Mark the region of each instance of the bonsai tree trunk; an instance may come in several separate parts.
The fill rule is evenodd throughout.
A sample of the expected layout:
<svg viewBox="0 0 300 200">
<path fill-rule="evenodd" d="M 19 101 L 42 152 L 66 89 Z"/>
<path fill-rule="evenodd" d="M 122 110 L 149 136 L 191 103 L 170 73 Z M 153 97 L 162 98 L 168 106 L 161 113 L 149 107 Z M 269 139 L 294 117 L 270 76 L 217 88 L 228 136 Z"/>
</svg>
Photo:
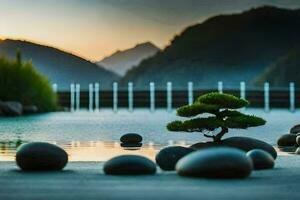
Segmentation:
<svg viewBox="0 0 300 200">
<path fill-rule="evenodd" d="M 219 143 L 220 142 L 222 137 L 228 132 L 228 128 L 224 127 L 221 127 L 221 129 L 220 133 L 219 133 L 213 138 L 214 140 L 214 142 Z"/>
</svg>

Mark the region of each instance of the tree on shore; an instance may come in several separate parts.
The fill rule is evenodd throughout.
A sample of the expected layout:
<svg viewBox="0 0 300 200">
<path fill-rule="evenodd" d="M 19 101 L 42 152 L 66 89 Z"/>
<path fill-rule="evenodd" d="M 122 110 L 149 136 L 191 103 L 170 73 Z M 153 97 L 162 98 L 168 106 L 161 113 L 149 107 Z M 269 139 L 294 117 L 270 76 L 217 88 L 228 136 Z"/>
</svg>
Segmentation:
<svg viewBox="0 0 300 200">
<path fill-rule="evenodd" d="M 203 136 L 213 139 L 213 141 L 217 143 L 221 141 L 222 137 L 231 129 L 246 129 L 250 127 L 255 127 L 264 125 L 266 122 L 264 119 L 251 115 L 244 114 L 236 110 L 244 107 L 249 105 L 249 101 L 227 94 L 214 93 L 210 93 L 201 96 L 191 105 L 184 106 L 177 109 L 177 115 L 181 117 L 193 118 L 185 121 L 174 121 L 168 124 L 166 128 L 170 131 L 183 132 L 201 132 L 205 135 Z M 217 134 L 210 133 L 216 129 L 221 129 Z M 198 115 L 202 115 L 205 114 L 209 114 L 209 116 L 203 117 L 197 117 Z"/>
</svg>

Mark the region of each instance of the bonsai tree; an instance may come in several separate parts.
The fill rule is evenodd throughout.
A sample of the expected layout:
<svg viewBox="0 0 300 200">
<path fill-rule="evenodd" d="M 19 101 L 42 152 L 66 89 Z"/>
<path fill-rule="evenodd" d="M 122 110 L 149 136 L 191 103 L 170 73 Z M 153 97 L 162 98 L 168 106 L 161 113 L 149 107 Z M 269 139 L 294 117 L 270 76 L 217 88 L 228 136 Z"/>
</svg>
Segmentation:
<svg viewBox="0 0 300 200">
<path fill-rule="evenodd" d="M 223 136 L 228 132 L 230 128 L 234 129 L 246 129 L 250 127 L 255 127 L 263 125 L 267 122 L 263 119 L 252 115 L 247 115 L 235 110 L 249 105 L 249 101 L 227 94 L 214 93 L 210 93 L 199 97 L 192 105 L 188 105 L 181 107 L 177 109 L 177 116 L 193 118 L 185 121 L 173 121 L 167 125 L 167 129 L 171 131 L 198 132 L 202 132 L 205 137 L 212 138 L 215 143 L 220 142 Z M 221 129 L 217 134 L 210 133 L 216 129 Z M 199 117 L 197 116 L 203 114 L 207 116 Z"/>
</svg>

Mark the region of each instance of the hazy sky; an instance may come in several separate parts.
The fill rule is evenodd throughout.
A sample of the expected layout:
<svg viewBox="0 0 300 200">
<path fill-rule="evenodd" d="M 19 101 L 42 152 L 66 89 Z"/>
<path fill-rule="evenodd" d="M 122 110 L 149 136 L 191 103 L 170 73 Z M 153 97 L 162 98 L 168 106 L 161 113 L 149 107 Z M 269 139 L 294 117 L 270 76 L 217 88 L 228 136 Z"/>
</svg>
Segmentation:
<svg viewBox="0 0 300 200">
<path fill-rule="evenodd" d="M 110 54 L 119 49 L 125 49 L 134 46 L 135 44 L 147 41 L 151 41 L 160 47 L 166 46 L 175 34 L 180 33 L 185 27 L 202 21 L 215 14 L 236 12 L 265 4 L 291 8 L 300 8 L 300 0 L 0 0 L 0 37 L 5 38 L 16 38 L 29 40 L 63 49 L 84 57 L 91 60 L 98 60 Z"/>
</svg>

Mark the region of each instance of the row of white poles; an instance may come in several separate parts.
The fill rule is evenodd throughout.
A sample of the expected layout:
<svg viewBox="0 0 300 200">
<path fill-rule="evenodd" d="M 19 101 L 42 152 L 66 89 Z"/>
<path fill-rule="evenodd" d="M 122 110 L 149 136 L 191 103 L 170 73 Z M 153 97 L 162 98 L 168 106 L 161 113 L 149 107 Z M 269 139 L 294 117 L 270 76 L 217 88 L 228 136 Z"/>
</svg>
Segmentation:
<svg viewBox="0 0 300 200">
<path fill-rule="evenodd" d="M 100 86 L 99 82 L 94 84 L 89 84 L 89 111 L 99 111 L 100 107 Z M 76 110 L 76 111 L 80 110 L 80 84 L 70 84 L 70 109 L 72 112 Z M 264 108 L 265 112 L 270 112 L 270 87 L 267 81 L 264 85 Z M 289 85 L 289 96 L 290 101 L 289 103 L 290 107 L 290 111 L 293 112 L 296 110 L 295 103 L 295 85 L 292 81 Z M 172 93 L 172 82 L 167 82 L 167 111 L 172 112 L 173 97 Z M 150 111 L 153 112 L 155 111 L 155 83 L 151 81 L 149 85 L 150 99 Z M 128 86 L 128 110 L 132 113 L 134 106 L 133 95 L 133 83 L 129 81 Z M 116 112 L 118 111 L 118 83 L 114 81 L 113 86 L 113 111 Z M 187 90 L 188 100 L 188 104 L 191 105 L 194 101 L 194 95 L 193 82 L 188 82 Z M 240 98 L 246 99 L 246 86 L 245 82 L 240 82 Z M 223 82 L 219 81 L 218 84 L 218 92 L 223 94 Z M 53 84 L 53 91 L 57 92 L 58 87 L 57 84 Z"/>
</svg>

